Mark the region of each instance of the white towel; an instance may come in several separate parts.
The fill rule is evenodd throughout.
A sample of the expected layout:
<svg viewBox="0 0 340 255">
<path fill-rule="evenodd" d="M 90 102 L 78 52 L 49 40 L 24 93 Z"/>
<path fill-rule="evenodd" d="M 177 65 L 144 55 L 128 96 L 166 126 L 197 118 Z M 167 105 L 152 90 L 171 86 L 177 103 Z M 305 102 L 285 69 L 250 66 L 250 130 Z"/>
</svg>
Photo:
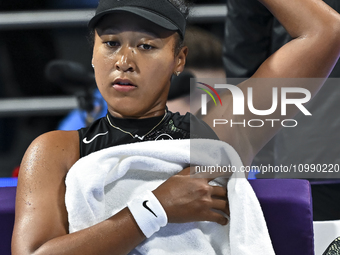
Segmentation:
<svg viewBox="0 0 340 255">
<path fill-rule="evenodd" d="M 66 178 L 66 204 L 68 215 L 70 233 L 89 227 L 110 217 L 124 208 L 129 201 L 146 189 L 153 190 L 170 177 L 180 171 L 190 163 L 199 166 L 226 166 L 231 165 L 241 170 L 242 163 L 236 151 L 228 144 L 220 141 L 200 139 L 192 140 L 176 140 L 150 141 L 117 146 L 101 150 L 80 159 L 70 170 Z M 198 222 L 179 224 L 170 223 L 152 236 L 136 247 L 130 254 L 140 254 L 157 255 L 161 254 L 202 255 L 216 254 L 241 255 L 251 254 L 256 255 L 270 255 L 274 253 L 262 211 L 255 194 L 243 173 L 234 173 L 230 180 L 219 178 L 212 184 L 219 185 L 227 185 L 230 210 L 230 221 L 228 225 L 224 226 L 211 222 Z"/>
</svg>

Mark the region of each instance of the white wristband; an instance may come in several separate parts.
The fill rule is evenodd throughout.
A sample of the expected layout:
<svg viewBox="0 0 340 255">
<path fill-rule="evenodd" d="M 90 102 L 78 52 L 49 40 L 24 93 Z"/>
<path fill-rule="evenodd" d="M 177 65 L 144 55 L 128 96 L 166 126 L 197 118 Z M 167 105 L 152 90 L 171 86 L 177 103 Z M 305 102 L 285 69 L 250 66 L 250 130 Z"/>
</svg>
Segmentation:
<svg viewBox="0 0 340 255">
<path fill-rule="evenodd" d="M 166 213 L 162 206 L 158 200 L 153 193 L 149 190 L 146 191 L 139 196 L 126 204 L 128 207 L 139 227 L 146 237 L 148 238 L 158 231 L 162 227 L 166 226 L 168 221 Z"/>
</svg>

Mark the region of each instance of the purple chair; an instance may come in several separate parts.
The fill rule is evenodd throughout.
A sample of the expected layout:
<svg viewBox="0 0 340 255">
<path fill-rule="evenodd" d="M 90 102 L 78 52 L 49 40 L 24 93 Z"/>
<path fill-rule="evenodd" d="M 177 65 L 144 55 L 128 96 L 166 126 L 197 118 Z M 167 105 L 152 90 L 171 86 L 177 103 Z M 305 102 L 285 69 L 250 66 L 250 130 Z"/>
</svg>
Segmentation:
<svg viewBox="0 0 340 255">
<path fill-rule="evenodd" d="M 276 255 L 314 255 L 313 220 L 312 200 L 310 184 L 307 180 L 295 179 L 258 179 L 249 181 L 253 188 L 259 200 L 266 220 L 268 229 Z"/>
<path fill-rule="evenodd" d="M 3 255 L 10 255 L 11 253 L 11 238 L 13 229 L 14 221 L 15 201 L 16 191 L 16 187 L 0 187 L 0 254 Z"/>
<path fill-rule="evenodd" d="M 260 179 L 256 180 L 249 180 L 260 202 L 265 217 L 276 255 L 314 255 L 313 230 L 311 192 L 309 182 L 305 180 L 287 179 Z M 14 211 L 16 187 L 2 187 L 0 190 L 0 255 L 10 255 L 11 238 L 14 221 Z"/>
</svg>

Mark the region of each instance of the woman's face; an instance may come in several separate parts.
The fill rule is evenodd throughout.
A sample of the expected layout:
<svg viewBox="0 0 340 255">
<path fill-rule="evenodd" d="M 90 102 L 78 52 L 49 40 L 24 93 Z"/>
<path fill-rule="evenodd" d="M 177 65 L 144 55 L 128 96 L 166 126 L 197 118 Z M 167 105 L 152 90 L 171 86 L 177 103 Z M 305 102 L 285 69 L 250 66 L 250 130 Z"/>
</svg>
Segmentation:
<svg viewBox="0 0 340 255">
<path fill-rule="evenodd" d="M 108 104 L 108 109 L 113 116 L 125 118 L 143 118 L 163 115 L 169 89 L 171 75 L 178 71 L 182 72 L 184 67 L 187 48 L 182 49 L 176 57 L 174 51 L 177 35 L 175 32 L 164 29 L 144 19 L 132 14 L 126 13 L 109 14 L 104 17 L 96 28 L 93 55 L 93 63 L 95 70 L 95 74 L 97 85 L 102 95 Z"/>
</svg>

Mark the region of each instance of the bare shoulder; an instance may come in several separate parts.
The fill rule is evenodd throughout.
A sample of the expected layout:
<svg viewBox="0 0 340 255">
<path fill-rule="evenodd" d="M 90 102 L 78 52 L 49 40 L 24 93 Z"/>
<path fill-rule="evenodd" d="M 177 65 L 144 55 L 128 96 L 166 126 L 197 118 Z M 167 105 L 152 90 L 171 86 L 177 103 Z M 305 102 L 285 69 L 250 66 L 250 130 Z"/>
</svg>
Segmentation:
<svg viewBox="0 0 340 255">
<path fill-rule="evenodd" d="M 31 144 L 27 150 L 23 159 L 23 163 L 29 162 L 32 163 L 32 160 L 37 161 L 41 160 L 45 161 L 46 160 L 56 163 L 61 167 L 65 169 L 69 169 L 79 158 L 79 137 L 77 131 L 53 131 L 44 134 L 35 139 Z"/>
<path fill-rule="evenodd" d="M 68 226 L 67 213 L 65 205 L 65 178 L 67 173 L 70 168 L 79 158 L 79 140 L 77 131 L 53 131 L 40 136 L 33 141 L 27 150 L 24 156 L 20 167 L 17 191 L 15 223 L 12 241 L 12 254 L 32 254 L 36 249 L 49 240 L 64 235 L 68 233 Z"/>
</svg>

